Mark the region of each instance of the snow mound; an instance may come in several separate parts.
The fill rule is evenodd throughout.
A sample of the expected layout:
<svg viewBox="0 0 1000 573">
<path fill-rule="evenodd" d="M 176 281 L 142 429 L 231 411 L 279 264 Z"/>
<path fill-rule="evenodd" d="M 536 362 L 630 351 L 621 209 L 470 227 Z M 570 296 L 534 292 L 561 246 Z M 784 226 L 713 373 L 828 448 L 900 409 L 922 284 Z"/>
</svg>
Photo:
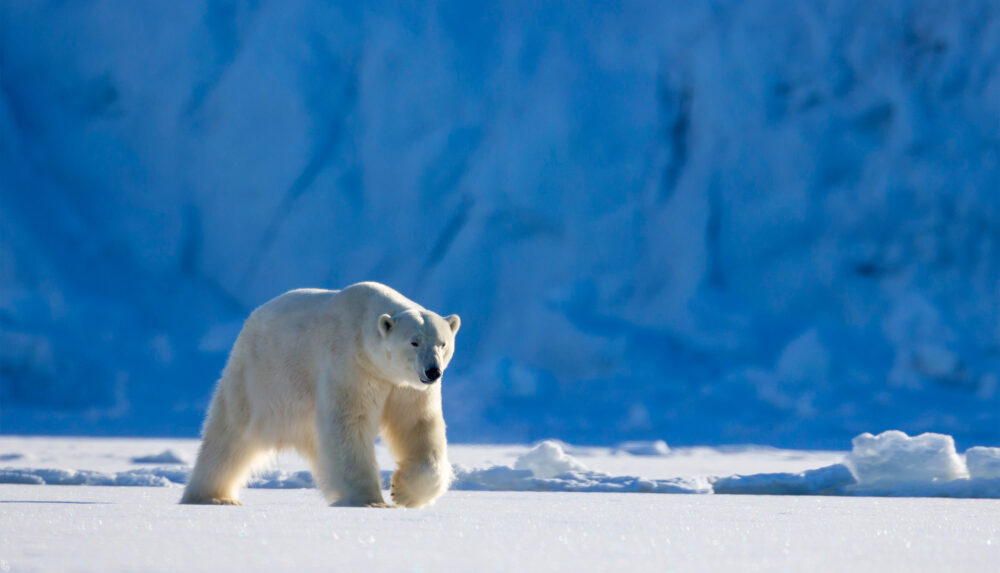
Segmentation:
<svg viewBox="0 0 1000 573">
<path fill-rule="evenodd" d="M 566 453 L 558 442 L 551 440 L 547 440 L 540 443 L 524 454 L 518 457 L 514 464 L 514 470 L 527 470 L 536 478 L 551 478 L 569 472 L 586 472 L 588 468 L 571 456 Z"/>
<path fill-rule="evenodd" d="M 772 473 L 748 475 L 738 475 L 716 479 L 711 482 L 715 494 L 777 495 L 842 495 L 846 487 L 855 484 L 856 480 L 848 467 L 842 463 L 829 466 L 799 473 Z"/>
<path fill-rule="evenodd" d="M 881 484 L 926 483 L 952 480 L 968 477 L 965 465 L 955 449 L 954 439 L 949 435 L 926 433 L 911 438 L 901 431 L 891 429 L 876 436 L 869 433 L 860 434 L 852 440 L 853 448 L 846 458 L 846 462 L 851 469 L 860 485 Z"/>
<path fill-rule="evenodd" d="M 104 472 L 89 470 L 37 469 L 29 468 L 8 468 L 0 469 L 0 483 L 17 484 L 50 485 L 125 486 L 160 487 L 186 483 L 190 472 L 188 467 L 159 467 L 137 469 L 119 472 Z M 305 489 L 314 487 L 313 479 L 309 471 L 288 472 L 277 470 L 268 470 L 255 474 L 249 481 L 247 487 L 275 489 Z"/>
<path fill-rule="evenodd" d="M 114 483 L 103 485 L 136 486 L 142 486 L 147 487 L 156 486 L 160 487 L 186 483 L 190 469 L 184 468 L 175 468 L 165 467 L 161 468 L 137 469 L 118 472 L 113 475 Z"/>
<path fill-rule="evenodd" d="M 43 485 L 127 486 L 162 487 L 186 482 L 189 470 L 185 468 L 157 468 L 141 469 L 112 473 L 88 470 L 37 469 L 28 468 L 0 468 L 0 483 Z"/>
<path fill-rule="evenodd" d="M 654 440 L 652 441 L 629 441 L 620 443 L 615 449 L 616 453 L 623 453 L 642 456 L 658 456 L 670 454 L 670 449 L 667 443 L 662 440 Z"/>
<path fill-rule="evenodd" d="M 144 456 L 140 456 L 131 458 L 131 463 L 142 464 L 187 464 L 188 461 L 171 449 L 167 449 L 160 453 Z"/>
<path fill-rule="evenodd" d="M 11 468 L 0 469 L 0 483 L 9 484 L 38 485 L 43 485 L 46 483 L 43 477 L 34 474 L 34 470 L 23 470 Z"/>
<path fill-rule="evenodd" d="M 1000 478 L 988 479 L 957 479 L 949 481 L 927 482 L 911 482 L 860 484 L 856 486 L 849 487 L 845 494 L 855 496 L 890 497 L 930 497 L 963 498 L 1000 499 Z"/>
<path fill-rule="evenodd" d="M 1000 448 L 979 446 L 970 448 L 965 452 L 967 468 L 971 479 L 993 479 L 1000 478 Z"/>
<path fill-rule="evenodd" d="M 711 487 L 707 480 L 696 478 L 650 479 L 634 476 L 615 476 L 590 470 L 583 464 L 565 452 L 561 443 L 554 440 L 545 440 L 516 459 L 513 468 L 506 466 L 496 466 L 470 469 L 460 465 L 454 467 L 456 477 L 451 489 L 465 490 L 518 491 L 608 492 L 663 493 L 711 493 Z"/>
<path fill-rule="evenodd" d="M 711 493 L 711 486 L 705 479 L 691 478 L 651 479 L 633 476 L 615 476 L 593 471 L 569 471 L 550 478 L 535 477 L 530 470 L 498 466 L 470 469 L 456 464 L 455 469 L 456 478 L 451 489 L 460 490 L 492 491 L 589 492 L 646 493 L 677 493 L 682 494 Z"/>
<path fill-rule="evenodd" d="M 968 449 L 964 459 L 956 453 L 952 436 L 926 433 L 912 438 L 897 430 L 877 435 L 863 434 L 854 438 L 854 448 L 841 463 L 795 473 L 763 473 L 722 477 L 704 477 L 693 475 L 663 479 L 652 479 L 634 475 L 612 475 L 590 469 L 566 452 L 563 445 L 555 441 L 546 441 L 538 444 L 515 459 L 513 465 L 490 465 L 479 467 L 452 466 L 456 476 L 451 489 L 491 491 L 586 492 L 776 495 L 828 495 L 910 497 L 1000 498 L 1000 448 L 976 447 Z M 186 483 L 191 470 L 189 466 L 175 464 L 171 466 L 141 468 L 118 472 L 37 468 L 0 468 L 0 483 L 11 484 L 108 486 L 173 486 Z M 281 489 L 307 489 L 316 487 L 311 472 L 270 469 L 254 474 L 247 485 L 252 488 Z M 381 471 L 382 489 L 390 488 L 391 471 Z"/>
</svg>

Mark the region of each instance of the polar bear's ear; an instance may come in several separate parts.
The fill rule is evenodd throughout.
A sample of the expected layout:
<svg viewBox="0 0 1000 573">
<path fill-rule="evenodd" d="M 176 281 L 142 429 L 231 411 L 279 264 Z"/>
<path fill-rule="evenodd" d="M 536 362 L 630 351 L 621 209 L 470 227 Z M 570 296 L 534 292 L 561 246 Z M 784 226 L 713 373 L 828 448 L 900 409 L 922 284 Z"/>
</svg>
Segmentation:
<svg viewBox="0 0 1000 573">
<path fill-rule="evenodd" d="M 446 318 L 446 319 L 450 326 L 453 334 L 457 333 L 460 327 L 461 321 L 460 317 L 456 314 L 452 314 Z"/>
<path fill-rule="evenodd" d="M 394 322 L 392 318 L 389 314 L 382 314 L 379 318 L 378 323 L 378 327 L 379 331 L 384 338 L 388 335 L 394 325 Z"/>
</svg>

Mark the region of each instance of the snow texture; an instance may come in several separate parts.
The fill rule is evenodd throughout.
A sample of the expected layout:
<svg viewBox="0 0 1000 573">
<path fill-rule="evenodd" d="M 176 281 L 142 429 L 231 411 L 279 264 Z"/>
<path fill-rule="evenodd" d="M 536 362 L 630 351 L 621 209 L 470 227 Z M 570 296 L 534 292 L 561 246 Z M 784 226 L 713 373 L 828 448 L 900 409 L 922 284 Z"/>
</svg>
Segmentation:
<svg viewBox="0 0 1000 573">
<path fill-rule="evenodd" d="M 585 445 L 666 437 L 672 445 L 743 443 L 834 449 L 861 427 L 946 432 L 964 445 L 1000 445 L 1000 288 L 1000 66 L 1000 15 L 993 0 L 785 1 L 584 3 L 354 2 L 170 2 L 0 2 L 0 432 L 195 436 L 228 349 L 250 309 L 285 290 L 305 286 L 336 287 L 366 279 L 384 281 L 432 309 L 465 317 L 457 355 L 443 385 L 450 435 L 455 441 L 530 442 L 554 435 Z"/>
<path fill-rule="evenodd" d="M 16 571 L 245 573 L 259 571 L 363 571 L 367 573 L 410 571 L 628 571 L 632 573 L 722 571 L 806 571 L 820 573 L 848 571 L 993 571 L 1000 554 L 1000 504 L 978 500 L 906 499 L 853 499 L 829 497 L 619 495 L 607 493 L 449 492 L 432 507 L 417 511 L 329 508 L 315 490 L 246 490 L 243 508 L 177 505 L 178 490 L 167 488 L 109 488 L 0 485 L 3 508 L 0 514 L 0 568 Z"/>
</svg>

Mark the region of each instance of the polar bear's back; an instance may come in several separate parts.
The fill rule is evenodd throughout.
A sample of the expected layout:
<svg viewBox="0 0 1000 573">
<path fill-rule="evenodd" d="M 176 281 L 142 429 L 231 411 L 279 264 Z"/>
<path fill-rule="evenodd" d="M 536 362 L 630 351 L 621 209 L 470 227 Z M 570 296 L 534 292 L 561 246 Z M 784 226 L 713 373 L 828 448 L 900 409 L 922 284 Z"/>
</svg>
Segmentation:
<svg viewBox="0 0 1000 573">
<path fill-rule="evenodd" d="M 328 335 L 323 328 L 324 316 L 337 291 L 314 289 L 301 289 L 282 294 L 257 308 L 246 320 L 232 350 L 217 391 L 217 398 L 228 419 L 244 419 L 255 436 L 271 445 L 306 440 L 312 429 L 300 421 L 310 417 L 315 398 L 315 382 L 319 372 L 315 355 L 323 345 L 329 345 Z"/>
<path fill-rule="evenodd" d="M 307 288 L 288 291 L 270 300 L 253 311 L 247 322 L 257 319 L 274 319 L 280 317 L 292 320 L 321 312 L 323 308 L 327 306 L 340 291 L 321 289 Z"/>
<path fill-rule="evenodd" d="M 328 333 L 338 334 L 338 330 L 349 329 L 352 339 L 358 328 L 369 322 L 373 328 L 375 323 L 373 318 L 383 313 L 393 314 L 405 309 L 422 309 L 422 307 L 384 284 L 363 281 L 340 290 L 332 290 L 307 288 L 289 291 L 267 302 L 256 309 L 246 321 L 241 337 L 245 334 L 254 334 L 271 340 L 275 343 L 284 341 L 300 347 L 309 341 L 318 341 L 325 346 L 331 341 L 323 340 Z"/>
<path fill-rule="evenodd" d="M 310 403 L 314 398 L 316 382 L 321 373 L 317 369 L 327 362 L 332 351 L 360 352 L 354 345 L 366 337 L 357 335 L 369 329 L 374 336 L 378 316 L 384 313 L 394 314 L 403 309 L 422 308 L 389 287 L 376 283 L 358 283 L 342 290 L 300 289 L 287 292 L 258 307 L 248 318 L 234 346 L 227 369 L 238 368 L 245 371 L 228 373 L 232 384 L 244 387 L 250 402 L 251 410 L 280 408 L 292 395 Z"/>
<path fill-rule="evenodd" d="M 351 285 L 341 290 L 333 290 L 310 288 L 291 290 L 270 300 L 254 311 L 253 315 L 279 316 L 286 320 L 299 320 L 305 315 L 318 315 L 325 311 L 343 310 L 336 307 L 345 307 L 357 314 L 367 311 L 380 313 L 387 312 L 391 314 L 403 309 L 424 309 L 420 305 L 410 300 L 390 287 L 376 282 L 364 282 Z"/>
</svg>

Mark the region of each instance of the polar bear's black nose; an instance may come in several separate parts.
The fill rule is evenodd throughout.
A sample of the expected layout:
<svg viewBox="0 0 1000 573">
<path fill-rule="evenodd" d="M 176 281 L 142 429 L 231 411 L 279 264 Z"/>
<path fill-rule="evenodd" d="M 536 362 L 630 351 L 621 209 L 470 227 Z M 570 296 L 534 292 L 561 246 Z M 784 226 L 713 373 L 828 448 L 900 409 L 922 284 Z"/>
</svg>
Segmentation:
<svg viewBox="0 0 1000 573">
<path fill-rule="evenodd" d="M 441 377 L 442 373 L 440 369 L 436 367 L 431 368 L 426 370 L 425 375 L 430 382 L 433 382 L 437 380 Z"/>
</svg>

